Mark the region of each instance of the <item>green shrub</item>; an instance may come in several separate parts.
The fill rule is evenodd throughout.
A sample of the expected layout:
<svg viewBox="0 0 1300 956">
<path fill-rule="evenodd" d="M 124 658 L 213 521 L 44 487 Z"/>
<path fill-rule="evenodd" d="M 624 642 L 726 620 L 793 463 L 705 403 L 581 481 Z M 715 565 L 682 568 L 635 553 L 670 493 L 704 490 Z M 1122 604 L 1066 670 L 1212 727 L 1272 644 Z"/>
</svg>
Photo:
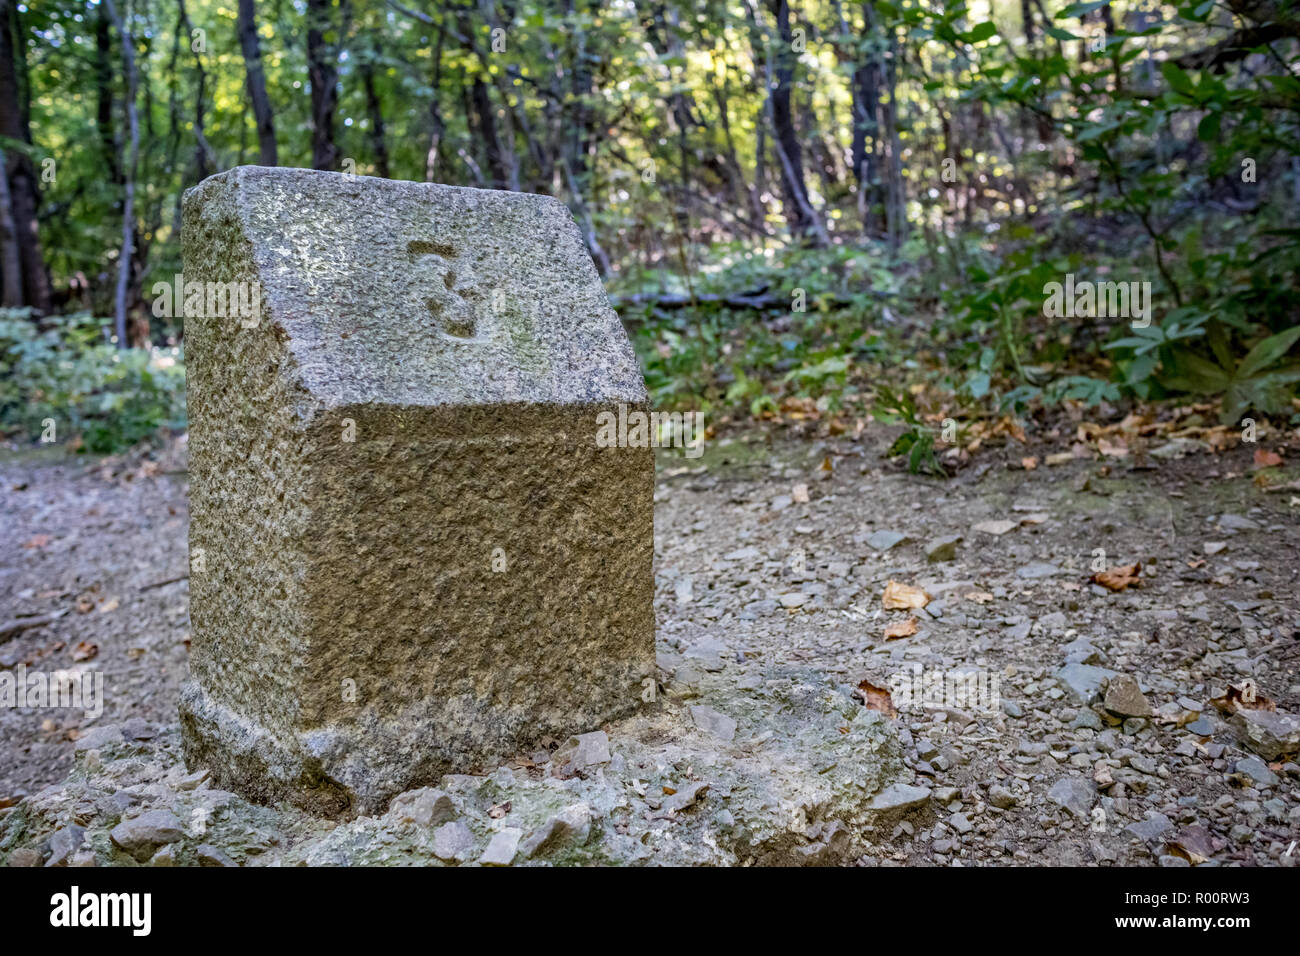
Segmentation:
<svg viewBox="0 0 1300 956">
<path fill-rule="evenodd" d="M 117 349 L 101 339 L 106 322 L 84 313 L 47 319 L 45 329 L 39 328 L 27 310 L 0 310 L 0 428 L 10 435 L 38 442 L 51 419 L 59 442 L 79 435 L 83 450 L 101 455 L 119 451 L 157 435 L 161 429 L 185 428 L 185 375 L 182 349 Z"/>
</svg>

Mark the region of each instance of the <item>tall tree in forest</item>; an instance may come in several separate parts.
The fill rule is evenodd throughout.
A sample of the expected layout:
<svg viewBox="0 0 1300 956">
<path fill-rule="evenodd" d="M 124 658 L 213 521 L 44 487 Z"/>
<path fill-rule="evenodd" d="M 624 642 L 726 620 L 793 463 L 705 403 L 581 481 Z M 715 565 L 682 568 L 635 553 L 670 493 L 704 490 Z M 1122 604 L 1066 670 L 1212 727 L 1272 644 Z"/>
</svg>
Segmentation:
<svg viewBox="0 0 1300 956">
<path fill-rule="evenodd" d="M 342 24 L 334 23 L 332 14 L 333 0 L 307 0 L 307 54 L 311 101 L 312 141 L 312 157 L 313 169 L 336 170 L 342 153 L 334 140 L 334 118 L 338 100 L 338 54 L 342 47 L 349 17 L 349 0 L 340 0 Z M 336 41 L 330 44 L 325 37 L 333 31 Z"/>
<path fill-rule="evenodd" d="M 40 242 L 37 216 L 39 205 L 37 177 L 30 155 L 22 146 L 32 144 L 24 98 L 28 79 L 19 75 L 19 63 L 26 74 L 26 60 L 19 45 L 25 43 L 19 13 L 13 0 L 0 0 L 0 136 L 6 139 L 4 168 L 7 178 L 8 207 L 5 211 L 4 220 L 12 223 L 12 235 L 5 235 L 4 241 L 15 246 L 21 275 L 21 290 L 11 290 L 6 282 L 4 302 L 29 306 L 42 315 L 51 308 L 50 285 Z M 20 144 L 10 148 L 9 143 Z"/>
<path fill-rule="evenodd" d="M 774 138 L 773 144 L 780 164 L 783 188 L 786 198 L 786 217 L 792 232 L 821 246 L 829 245 L 829 238 L 810 199 L 804 174 L 799 136 L 795 129 L 791 101 L 796 53 L 788 0 L 770 0 L 772 11 L 776 19 L 779 41 L 775 45 L 775 51 L 769 53 L 769 87 L 768 110 Z"/>
<path fill-rule="evenodd" d="M 126 86 L 125 102 L 130 140 L 130 151 L 124 174 L 123 235 L 115 297 L 115 331 L 119 348 L 128 348 L 127 325 L 127 297 L 134 251 L 135 180 L 139 153 L 139 125 L 136 105 L 137 79 L 134 50 L 134 42 L 127 23 L 119 16 L 113 0 L 103 0 L 107 12 L 121 38 Z"/>
<path fill-rule="evenodd" d="M 381 102 L 377 90 L 375 80 L 376 66 L 380 58 L 379 40 L 372 36 L 369 47 L 360 58 L 359 65 L 366 102 L 368 125 L 368 135 L 375 163 L 376 175 L 383 178 L 390 178 L 389 156 L 385 134 L 385 128 Z"/>
<path fill-rule="evenodd" d="M 238 0 L 238 35 L 245 65 L 246 85 L 254 116 L 259 146 L 259 164 L 265 166 L 278 166 L 277 146 L 272 107 L 267 93 L 265 73 L 263 68 L 256 16 L 255 0 Z"/>
</svg>

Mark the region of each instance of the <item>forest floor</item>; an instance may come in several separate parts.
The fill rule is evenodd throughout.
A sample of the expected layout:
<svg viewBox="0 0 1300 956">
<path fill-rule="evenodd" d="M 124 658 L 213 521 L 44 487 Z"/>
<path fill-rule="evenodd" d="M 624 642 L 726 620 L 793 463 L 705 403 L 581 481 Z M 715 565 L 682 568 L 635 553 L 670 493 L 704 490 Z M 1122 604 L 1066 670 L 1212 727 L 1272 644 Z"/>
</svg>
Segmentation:
<svg viewBox="0 0 1300 956">
<path fill-rule="evenodd" d="M 662 685 L 672 697 L 691 699 L 699 683 L 777 663 L 814 668 L 884 712 L 896 706 L 908 778 L 930 792 L 866 846 L 865 865 L 1095 864 L 1180 865 L 1183 861 L 1292 866 L 1300 857 L 1300 773 L 1293 739 L 1247 746 L 1242 723 L 1210 704 L 1247 680 L 1283 714 L 1300 714 L 1300 492 L 1264 490 L 1252 480 L 1251 447 L 1143 463 L 1085 458 L 1025 470 L 1022 459 L 1061 450 L 1034 439 L 979 451 L 971 465 L 947 481 L 908 475 L 881 459 L 893 432 L 873 426 L 856 439 L 774 441 L 757 432 L 711 442 L 700 459 L 661 456 L 656 494 L 656 625 Z M 48 624 L 0 638 L 0 670 L 99 669 L 107 692 L 103 714 L 93 721 L 72 710 L 0 708 L 0 812 L 68 775 L 77 739 L 110 723 L 137 742 L 175 734 L 177 691 L 186 673 L 189 635 L 185 450 L 180 442 L 159 455 L 90 459 L 53 450 L 9 452 L 0 461 L 0 624 L 58 613 Z M 974 671 L 1000 698 L 906 706 L 897 681 L 921 673 Z M 927 592 L 929 603 L 914 610 L 886 610 L 881 598 L 891 581 Z M 1099 559 L 1111 568 L 1141 563 L 1127 588 L 1118 592 L 1089 581 Z"/>
</svg>

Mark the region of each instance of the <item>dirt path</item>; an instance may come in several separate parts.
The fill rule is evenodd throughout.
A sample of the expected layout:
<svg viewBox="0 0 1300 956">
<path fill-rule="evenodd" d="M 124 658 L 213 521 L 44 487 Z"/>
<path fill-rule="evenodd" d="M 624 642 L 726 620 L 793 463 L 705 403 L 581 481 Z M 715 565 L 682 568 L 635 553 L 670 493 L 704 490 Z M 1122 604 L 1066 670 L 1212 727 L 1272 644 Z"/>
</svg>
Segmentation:
<svg viewBox="0 0 1300 956">
<path fill-rule="evenodd" d="M 1207 702 L 1248 677 L 1282 712 L 1300 713 L 1300 501 L 1252 485 L 1249 451 L 1195 455 L 1145 471 L 1084 460 L 1030 471 L 1012 470 L 992 452 L 949 482 L 892 472 L 878 456 L 883 436 L 872 431 L 865 442 L 767 444 L 740 440 L 715 442 L 702 460 L 664 459 L 656 494 L 656 608 L 660 659 L 669 693 L 689 697 L 702 672 L 728 668 L 745 659 L 813 665 L 855 688 L 865 679 L 902 702 L 898 677 L 971 671 L 1000 697 L 902 709 L 900 723 L 910 765 L 932 796 L 862 860 L 867 864 L 1122 863 L 1180 865 L 1169 844 L 1199 861 L 1290 866 L 1299 858 L 1300 781 L 1295 754 L 1265 761 L 1244 747 L 1238 730 Z M 124 722 L 142 738 L 175 721 L 176 690 L 185 672 L 188 631 L 185 482 L 183 455 L 174 452 L 158 462 L 99 462 L 27 453 L 1 461 L 0 621 L 66 610 L 61 618 L 0 643 L 0 669 L 101 669 L 105 676 L 105 713 L 93 722 L 75 710 L 0 708 L 0 804 L 64 778 L 76 737 L 96 725 Z M 1109 674 L 1133 677 L 1154 714 L 1122 722 L 1087 702 Z M 1108 566 L 1142 563 L 1140 587 L 1116 593 L 1088 582 L 1102 550 Z M 912 613 L 883 609 L 881 596 L 890 580 L 928 591 L 930 604 Z M 1140 713 L 1137 690 L 1112 677 L 1108 703 Z M 916 617 L 916 633 L 888 641 L 885 628 Z"/>
</svg>

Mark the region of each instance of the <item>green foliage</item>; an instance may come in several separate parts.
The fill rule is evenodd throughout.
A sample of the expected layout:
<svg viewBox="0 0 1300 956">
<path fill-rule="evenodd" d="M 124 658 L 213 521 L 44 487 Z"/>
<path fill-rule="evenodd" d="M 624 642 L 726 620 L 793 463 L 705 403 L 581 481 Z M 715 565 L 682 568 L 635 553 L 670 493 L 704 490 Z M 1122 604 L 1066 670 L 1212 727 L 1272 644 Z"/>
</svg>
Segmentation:
<svg viewBox="0 0 1300 956">
<path fill-rule="evenodd" d="M 85 451 L 102 454 L 119 451 L 154 436 L 163 428 L 180 429 L 185 425 L 185 391 L 183 359 L 178 350 L 119 349 L 101 341 L 105 322 L 82 312 L 55 320 L 42 332 L 26 310 L 0 310 L 0 426 L 30 441 L 40 440 L 47 420 L 53 420 L 59 442 L 78 435 Z"/>
<path fill-rule="evenodd" d="M 887 452 L 888 456 L 906 455 L 910 472 L 942 476 L 946 475 L 935 454 L 936 431 L 921 420 L 911 396 L 902 391 L 895 392 L 884 385 L 877 388 L 877 398 L 872 411 L 873 417 L 884 424 L 904 426 L 904 430 L 895 440 Z"/>
</svg>

